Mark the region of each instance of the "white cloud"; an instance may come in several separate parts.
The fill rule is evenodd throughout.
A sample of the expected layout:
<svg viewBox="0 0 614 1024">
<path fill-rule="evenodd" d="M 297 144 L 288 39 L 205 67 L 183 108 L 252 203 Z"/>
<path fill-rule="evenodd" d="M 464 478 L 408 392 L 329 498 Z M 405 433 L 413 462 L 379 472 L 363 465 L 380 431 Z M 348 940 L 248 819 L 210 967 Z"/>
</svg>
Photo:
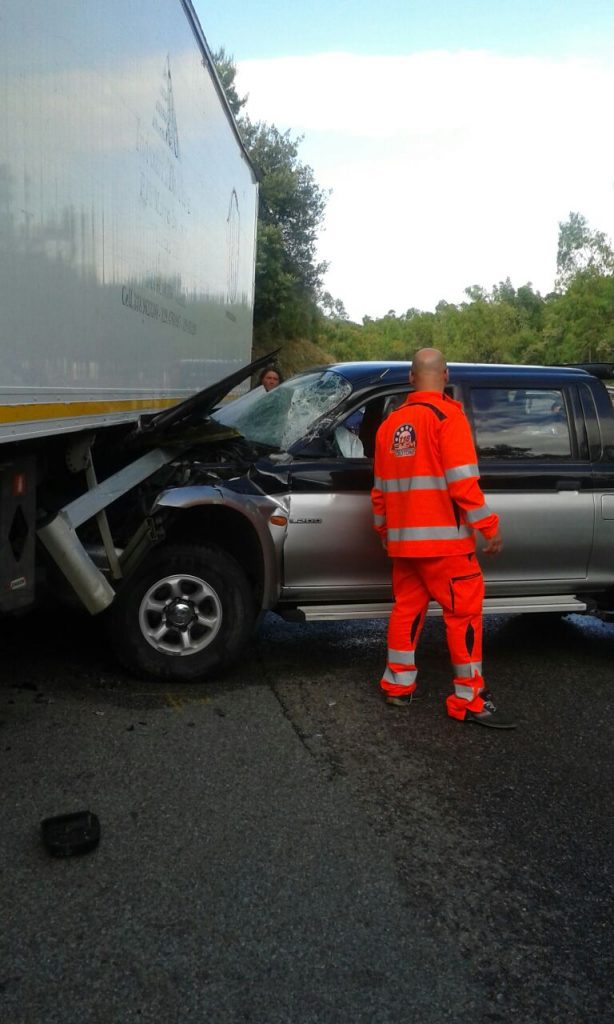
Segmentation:
<svg viewBox="0 0 614 1024">
<path fill-rule="evenodd" d="M 501 57 L 481 50 L 453 53 L 440 51 L 397 57 L 367 57 L 340 53 L 239 63 L 237 80 L 240 93 L 249 93 L 248 110 L 252 120 L 263 120 L 305 135 L 300 157 L 313 167 L 319 185 L 333 189 L 321 242 L 321 256 L 332 263 L 326 283 L 332 294 L 344 301 L 352 318 L 381 315 L 391 307 L 401 312 L 412 306 L 431 309 L 440 298 L 460 302 L 464 287 L 477 282 L 488 287 L 509 275 L 517 286 L 529 280 L 544 293 L 551 289 L 554 278 L 558 224 L 573 209 L 585 214 L 591 225 L 614 237 L 614 138 L 609 127 L 611 98 L 614 93 L 614 66 L 589 61 Z"/>
</svg>

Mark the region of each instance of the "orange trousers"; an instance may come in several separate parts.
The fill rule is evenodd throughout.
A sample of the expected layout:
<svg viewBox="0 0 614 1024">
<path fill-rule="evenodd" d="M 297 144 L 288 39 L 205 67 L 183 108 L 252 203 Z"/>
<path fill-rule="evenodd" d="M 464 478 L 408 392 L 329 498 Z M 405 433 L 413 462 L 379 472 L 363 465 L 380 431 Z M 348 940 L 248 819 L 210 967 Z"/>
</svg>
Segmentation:
<svg viewBox="0 0 614 1024">
<path fill-rule="evenodd" d="M 416 687 L 415 652 L 422 629 L 429 601 L 433 599 L 441 605 L 445 624 L 447 643 L 452 664 L 454 692 L 447 698 L 446 705 L 449 716 L 462 720 L 468 710 L 480 712 L 485 704 L 482 695 L 486 688 L 482 674 L 482 608 L 484 592 L 483 576 L 475 553 L 424 558 L 393 558 L 392 584 L 395 603 L 389 620 L 387 666 L 379 686 L 386 694 L 398 696 L 411 693 Z"/>
</svg>

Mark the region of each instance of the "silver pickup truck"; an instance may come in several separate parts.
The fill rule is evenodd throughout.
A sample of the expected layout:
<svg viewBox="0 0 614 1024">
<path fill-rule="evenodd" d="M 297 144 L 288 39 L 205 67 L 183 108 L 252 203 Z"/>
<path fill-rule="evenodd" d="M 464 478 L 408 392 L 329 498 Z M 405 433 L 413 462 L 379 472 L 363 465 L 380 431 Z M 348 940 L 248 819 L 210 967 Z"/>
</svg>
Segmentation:
<svg viewBox="0 0 614 1024">
<path fill-rule="evenodd" d="M 132 670 L 159 678 L 204 679 L 237 658 L 264 610 L 298 621 L 387 617 L 391 606 L 390 566 L 372 526 L 370 496 L 374 439 L 379 422 L 408 394 L 408 362 L 332 364 L 299 374 L 267 394 L 261 387 L 230 403 L 222 404 L 223 382 L 192 401 L 184 417 L 174 416 L 172 428 L 150 431 L 150 444 L 177 446 L 180 454 L 141 487 L 138 503 L 118 504 L 112 526 L 120 557 L 138 547 L 138 556 L 129 559 L 109 614 L 111 640 L 122 661 Z M 484 560 L 487 588 L 485 612 L 591 613 L 606 616 L 614 609 L 614 414 L 606 386 L 595 372 L 583 368 L 451 364 L 449 392 L 464 405 L 474 430 L 483 488 L 489 505 L 500 514 L 505 551 L 497 558 Z M 612 367 L 599 367 L 601 375 L 612 375 Z"/>
</svg>

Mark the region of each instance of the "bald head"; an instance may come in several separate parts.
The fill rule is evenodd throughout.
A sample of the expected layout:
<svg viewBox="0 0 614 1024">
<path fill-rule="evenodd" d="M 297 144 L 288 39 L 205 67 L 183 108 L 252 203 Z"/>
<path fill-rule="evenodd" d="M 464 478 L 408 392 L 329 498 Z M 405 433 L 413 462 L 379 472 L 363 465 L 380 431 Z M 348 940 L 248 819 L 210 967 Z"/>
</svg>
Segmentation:
<svg viewBox="0 0 614 1024">
<path fill-rule="evenodd" d="M 409 379 L 418 391 L 437 391 L 442 393 L 448 380 L 448 373 L 446 361 L 443 355 L 439 350 L 432 348 L 424 348 L 416 352 L 413 358 Z"/>
</svg>

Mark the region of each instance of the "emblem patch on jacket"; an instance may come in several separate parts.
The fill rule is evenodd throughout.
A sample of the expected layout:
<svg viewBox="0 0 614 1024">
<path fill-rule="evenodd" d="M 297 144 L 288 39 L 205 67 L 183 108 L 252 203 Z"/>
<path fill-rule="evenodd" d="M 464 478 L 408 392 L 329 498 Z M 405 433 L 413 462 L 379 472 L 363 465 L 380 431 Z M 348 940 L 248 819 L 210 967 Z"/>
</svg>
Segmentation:
<svg viewBox="0 0 614 1024">
<path fill-rule="evenodd" d="M 411 424 L 406 423 L 398 427 L 393 436 L 391 451 L 397 457 L 414 456 L 416 449 L 416 432 Z"/>
</svg>

